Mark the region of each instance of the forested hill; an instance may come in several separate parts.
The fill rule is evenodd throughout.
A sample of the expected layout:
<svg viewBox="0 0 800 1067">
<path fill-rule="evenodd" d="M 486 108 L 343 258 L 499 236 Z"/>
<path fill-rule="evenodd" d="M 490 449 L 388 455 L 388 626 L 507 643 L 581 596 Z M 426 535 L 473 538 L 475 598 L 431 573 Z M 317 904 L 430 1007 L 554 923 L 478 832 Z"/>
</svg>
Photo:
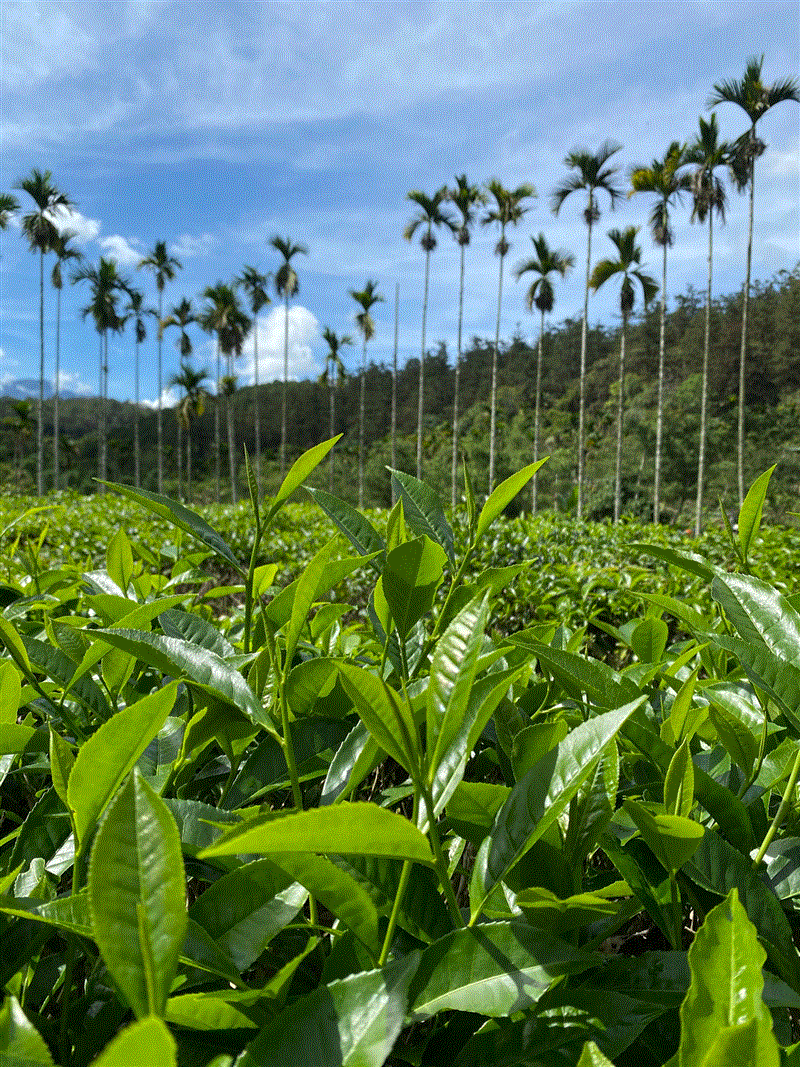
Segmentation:
<svg viewBox="0 0 800 1067">
<path fill-rule="evenodd" d="M 746 395 L 746 482 L 777 461 L 779 465 L 772 483 L 775 499 L 797 502 L 800 479 L 800 265 L 753 286 L 749 314 Z M 700 409 L 700 376 L 705 324 L 705 294 L 691 290 L 675 299 L 666 319 L 666 367 L 661 499 L 666 520 L 686 522 L 696 490 Z M 540 506 L 570 507 L 575 476 L 581 322 L 575 318 L 546 329 L 543 348 L 541 453 L 552 457 L 539 478 Z M 629 325 L 626 346 L 625 431 L 623 457 L 623 510 L 645 518 L 651 512 L 659 340 L 659 301 Z M 736 430 L 742 293 L 716 298 L 712 310 L 706 498 L 712 508 L 721 494 L 732 501 L 736 494 Z M 616 426 L 619 329 L 589 329 L 587 355 L 587 517 L 608 516 L 612 505 Z M 501 341 L 498 371 L 498 480 L 531 460 L 538 314 L 520 324 L 511 340 Z M 425 366 L 424 477 L 449 500 L 454 375 L 453 353 L 442 342 L 431 347 Z M 473 337 L 460 363 L 460 450 L 470 463 L 477 491 L 485 490 L 488 449 L 492 341 Z M 392 381 L 391 368 L 372 363 L 366 371 L 366 503 L 388 504 Z M 90 492 L 97 465 L 99 403 L 95 398 L 62 400 L 60 407 L 62 484 Z M 288 451 L 292 457 L 329 435 L 329 394 L 326 384 L 308 380 L 288 384 Z M 35 484 L 35 425 L 27 425 L 16 401 L 0 400 L 3 428 L 0 464 L 5 483 L 29 489 Z M 335 432 L 345 434 L 336 451 L 335 492 L 354 500 L 358 425 L 359 380 L 356 371 L 335 392 Z M 397 466 L 414 473 L 417 417 L 418 360 L 410 360 L 397 376 Z M 134 467 L 134 409 L 131 403 L 109 402 L 109 479 L 132 483 Z M 214 400 L 191 423 L 194 499 L 212 499 L 214 471 Z M 267 491 L 275 487 L 280 431 L 281 383 L 275 382 L 259 387 L 264 478 Z M 239 388 L 232 401 L 235 450 L 241 462 L 244 443 L 252 457 L 255 452 L 253 408 L 255 389 Z M 140 415 L 142 485 L 155 489 L 156 414 L 145 409 Z M 164 414 L 166 491 L 177 490 L 178 419 L 170 410 Z M 45 408 L 46 468 L 52 469 L 52 406 Z M 227 440 L 223 429 L 221 470 L 228 473 Z"/>
</svg>

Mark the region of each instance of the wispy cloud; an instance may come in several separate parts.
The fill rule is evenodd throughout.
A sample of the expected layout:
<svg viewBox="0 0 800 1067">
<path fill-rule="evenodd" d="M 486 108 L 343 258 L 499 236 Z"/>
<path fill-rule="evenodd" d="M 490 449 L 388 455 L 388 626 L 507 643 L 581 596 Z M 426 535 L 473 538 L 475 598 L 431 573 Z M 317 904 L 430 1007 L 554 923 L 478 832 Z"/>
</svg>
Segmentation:
<svg viewBox="0 0 800 1067">
<path fill-rule="evenodd" d="M 97 238 L 101 230 L 101 224 L 99 220 L 88 218 L 75 208 L 69 208 L 60 210 L 52 215 L 54 224 L 61 234 L 69 232 L 74 234 L 77 241 L 84 244 Z"/>
<path fill-rule="evenodd" d="M 288 327 L 288 378 L 294 380 L 318 376 L 322 368 L 312 346 L 319 336 L 319 324 L 317 318 L 307 309 L 300 305 L 292 305 L 289 310 Z M 259 379 L 261 383 L 274 380 L 282 380 L 283 376 L 285 312 L 283 307 L 274 307 L 269 314 L 259 319 L 258 338 L 258 363 Z M 255 380 L 254 342 L 252 331 L 245 344 L 239 373 L 242 384 L 252 384 Z"/>
<path fill-rule="evenodd" d="M 195 236 L 188 234 L 181 234 L 170 246 L 169 252 L 174 256 L 189 258 L 206 256 L 217 246 L 217 238 L 208 232 Z"/>
<path fill-rule="evenodd" d="M 129 239 L 117 234 L 104 237 L 98 239 L 98 244 L 106 256 L 115 260 L 119 267 L 124 268 L 136 267 L 144 255 L 142 242 L 135 238 Z"/>
</svg>

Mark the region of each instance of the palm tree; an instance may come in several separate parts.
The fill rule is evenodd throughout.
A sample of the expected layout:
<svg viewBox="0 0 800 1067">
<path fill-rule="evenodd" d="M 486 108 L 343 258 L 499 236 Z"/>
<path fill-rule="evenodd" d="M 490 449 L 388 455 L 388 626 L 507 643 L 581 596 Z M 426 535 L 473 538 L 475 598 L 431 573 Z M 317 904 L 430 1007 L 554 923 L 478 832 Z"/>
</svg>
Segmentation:
<svg viewBox="0 0 800 1067">
<path fill-rule="evenodd" d="M 141 452 L 139 426 L 140 384 L 139 361 L 139 346 L 146 338 L 146 315 L 158 319 L 157 310 L 143 307 L 144 296 L 141 291 L 131 288 L 128 292 L 128 304 L 125 310 L 127 319 L 132 319 L 134 330 L 134 348 L 135 358 L 134 362 L 135 390 L 134 417 L 134 448 L 135 486 L 139 489 L 140 481 Z"/>
<path fill-rule="evenodd" d="M 228 444 L 229 470 L 231 487 L 231 500 L 233 505 L 237 505 L 236 474 L 236 454 L 234 440 L 233 411 L 233 398 L 236 392 L 237 378 L 236 374 L 227 374 L 221 378 L 220 386 L 222 395 L 225 399 L 226 421 Z"/>
<path fill-rule="evenodd" d="M 59 487 L 59 419 L 60 371 L 60 332 L 61 310 L 61 291 L 63 286 L 62 265 L 71 260 L 81 261 L 82 254 L 70 244 L 76 235 L 73 231 L 56 232 L 50 249 L 56 254 L 56 261 L 52 269 L 51 282 L 56 291 L 56 323 L 53 428 L 53 486 L 56 491 Z"/>
<path fill-rule="evenodd" d="M 634 307 L 636 290 L 634 280 L 641 286 L 645 308 L 658 291 L 658 287 L 653 278 L 646 274 L 640 269 L 641 259 L 641 248 L 635 243 L 639 227 L 629 226 L 623 231 L 614 228 L 607 233 L 617 250 L 618 258 L 614 260 L 607 259 L 599 261 L 591 275 L 590 284 L 595 291 L 613 277 L 621 274 L 620 305 L 622 325 L 619 365 L 619 390 L 617 412 L 617 438 L 614 507 L 614 523 L 618 522 L 621 509 L 621 466 L 624 406 L 625 362 L 625 344 L 628 321 Z"/>
<path fill-rule="evenodd" d="M 721 180 L 714 174 L 715 169 L 729 165 L 731 147 L 728 143 L 719 141 L 716 114 L 712 113 L 709 121 L 699 118 L 699 134 L 687 151 L 687 162 L 695 167 L 691 177 L 693 202 L 692 222 L 708 220 L 708 268 L 703 356 L 701 380 L 701 401 L 696 508 L 695 515 L 695 536 L 699 538 L 702 528 L 702 516 L 707 426 L 708 371 L 710 350 L 710 325 L 712 297 L 713 239 L 713 219 L 715 212 L 724 223 L 727 200 L 725 188 Z"/>
<path fill-rule="evenodd" d="M 290 260 L 297 254 L 309 255 L 306 245 L 292 242 L 289 237 L 284 239 L 276 235 L 269 239 L 269 244 L 283 257 L 283 261 L 274 276 L 274 282 L 277 295 L 284 299 L 285 316 L 284 329 L 284 374 L 282 396 L 281 420 L 280 461 L 280 476 L 283 480 L 286 464 L 287 412 L 288 361 L 289 299 L 299 291 L 299 280 Z"/>
<path fill-rule="evenodd" d="M 10 216 L 12 214 L 18 210 L 20 205 L 14 196 L 10 194 L 0 194 L 0 230 L 4 230 L 7 228 Z"/>
<path fill-rule="evenodd" d="M 72 206 L 71 201 L 52 184 L 51 171 L 40 171 L 34 167 L 29 176 L 15 183 L 15 187 L 28 194 L 34 202 L 36 209 L 22 217 L 22 230 L 28 241 L 31 252 L 38 252 L 40 271 L 40 305 L 39 309 L 40 357 L 39 394 L 37 408 L 37 497 L 43 494 L 43 406 L 44 384 L 44 255 L 51 250 L 58 233 L 55 221 L 61 211 Z"/>
<path fill-rule="evenodd" d="M 376 292 L 378 283 L 368 280 L 363 290 L 358 291 L 350 290 L 350 295 L 362 309 L 356 314 L 355 321 L 363 340 L 362 351 L 362 360 L 360 380 L 358 469 L 358 507 L 363 509 L 364 435 L 365 386 L 366 368 L 366 350 L 367 342 L 374 336 L 375 324 L 370 312 L 375 303 L 384 301 L 384 297 Z"/>
<path fill-rule="evenodd" d="M 660 520 L 660 477 L 662 442 L 665 346 L 665 326 L 667 279 L 667 247 L 673 243 L 673 234 L 669 212 L 672 201 L 680 201 L 682 193 L 691 188 L 691 177 L 683 169 L 686 165 L 685 146 L 674 140 L 667 150 L 662 160 L 653 160 L 649 167 L 641 166 L 633 167 L 630 174 L 632 188 L 628 195 L 645 192 L 657 194 L 648 219 L 654 243 L 662 248 L 662 277 L 660 311 L 656 430 L 654 462 L 654 485 L 653 520 L 657 525 Z"/>
<path fill-rule="evenodd" d="M 182 357 L 180 373 L 174 375 L 170 378 L 169 385 L 183 389 L 184 393 L 177 405 L 178 418 L 186 433 L 186 464 L 187 502 L 191 502 L 192 474 L 192 450 L 191 421 L 193 417 L 202 415 L 209 395 L 205 385 L 208 375 L 205 370 L 197 370 L 186 359 Z"/>
<path fill-rule="evenodd" d="M 420 210 L 403 231 L 404 238 L 410 241 L 418 229 L 422 229 L 420 244 L 426 254 L 422 325 L 422 336 L 418 386 L 418 414 L 416 470 L 417 476 L 420 480 L 422 476 L 422 442 L 424 403 L 424 369 L 426 338 L 426 328 L 429 282 L 429 273 L 430 253 L 436 246 L 437 242 L 432 228 L 444 225 L 453 230 L 456 224 L 447 211 L 441 207 L 448 196 L 447 186 L 443 186 L 430 197 L 419 191 L 408 192 L 407 198 L 417 205 Z"/>
<path fill-rule="evenodd" d="M 237 279 L 237 284 L 244 289 L 249 299 L 250 310 L 253 316 L 254 370 L 255 437 L 256 455 L 256 480 L 259 487 L 261 486 L 261 446 L 260 423 L 259 387 L 258 338 L 258 315 L 261 309 L 271 302 L 267 289 L 271 276 L 260 272 L 252 266 L 245 266 Z"/>
<path fill-rule="evenodd" d="M 587 205 L 582 213 L 588 229 L 585 294 L 581 338 L 579 394 L 578 460 L 577 483 L 577 518 L 582 518 L 584 499 L 585 432 L 586 350 L 588 315 L 588 303 L 591 268 L 591 244 L 592 226 L 601 218 L 597 195 L 601 190 L 608 195 L 612 209 L 623 193 L 614 183 L 618 169 L 614 166 L 607 166 L 609 159 L 623 147 L 607 139 L 594 155 L 582 148 L 575 149 L 565 157 L 564 164 L 574 171 L 552 192 L 551 203 L 553 211 L 557 216 L 565 200 L 575 191 L 587 190 Z"/>
<path fill-rule="evenodd" d="M 353 343 L 350 336 L 339 336 L 326 326 L 322 335 L 328 346 L 325 369 L 320 378 L 320 383 L 327 384 L 329 395 L 329 439 L 335 435 L 335 390 L 346 376 L 345 368 L 338 350 L 344 345 Z M 329 492 L 333 494 L 334 482 L 334 456 L 335 450 L 331 450 L 329 461 Z"/>
<path fill-rule="evenodd" d="M 157 310 L 159 323 L 163 318 L 163 293 L 166 281 L 173 279 L 177 270 L 182 268 L 182 263 L 175 257 L 170 255 L 165 241 L 157 241 L 151 253 L 139 262 L 138 267 L 151 271 L 155 278 L 158 297 L 158 306 Z M 157 410 L 157 489 L 160 494 L 163 488 L 163 451 L 162 418 L 162 335 L 159 329 L 157 340 L 158 405 Z"/>
<path fill-rule="evenodd" d="M 81 311 L 84 318 L 91 316 L 100 339 L 100 425 L 98 437 L 98 468 L 100 480 L 105 480 L 107 461 L 107 399 L 108 377 L 108 331 L 120 332 L 126 319 L 120 314 L 117 302 L 120 291 L 130 291 L 130 284 L 118 273 L 116 260 L 101 258 L 97 267 L 85 262 L 71 274 L 72 284 L 87 280 L 91 287 L 91 302 Z"/>
<path fill-rule="evenodd" d="M 489 476 L 489 494 L 494 489 L 497 389 L 497 370 L 501 314 L 504 258 L 511 246 L 506 237 L 506 228 L 510 225 L 517 225 L 528 209 L 522 202 L 537 195 L 532 184 L 524 184 L 513 190 L 506 189 L 497 179 L 493 178 L 485 185 L 490 198 L 494 197 L 494 203 L 481 220 L 483 225 L 500 224 L 500 238 L 495 247 L 495 254 L 499 256 L 500 263 L 499 270 L 498 304 L 495 342 L 493 350 L 490 407 Z"/>
<path fill-rule="evenodd" d="M 740 507 L 744 497 L 744 423 L 746 350 L 753 233 L 755 161 L 766 149 L 766 145 L 756 135 L 756 123 L 772 106 L 785 101 L 800 102 L 800 84 L 796 78 L 785 78 L 766 86 L 761 79 L 763 56 L 759 59 L 754 57 L 748 60 L 744 76 L 739 81 L 730 80 L 715 84 L 707 105 L 708 109 L 724 102 L 734 103 L 744 111 L 750 120 L 751 128 L 735 142 L 736 153 L 732 161 L 734 173 L 739 189 L 750 189 L 748 240 L 746 262 L 746 277 L 743 295 L 739 375 L 738 449 L 737 469 Z"/>
<path fill-rule="evenodd" d="M 391 406 L 390 447 L 391 464 L 393 470 L 397 468 L 396 453 L 397 398 L 397 375 L 399 328 L 399 283 L 396 283 L 395 294 L 394 337 L 392 369 Z M 395 504 L 395 495 L 394 482 L 392 482 L 392 503 Z"/>
<path fill-rule="evenodd" d="M 549 275 L 557 273 L 564 278 L 574 265 L 574 256 L 563 250 L 552 250 L 548 245 L 544 234 L 540 233 L 538 237 L 531 237 L 535 251 L 535 257 L 524 261 L 516 268 L 515 275 L 518 281 L 524 273 L 531 272 L 537 275 L 527 294 L 526 302 L 530 312 L 534 306 L 540 311 L 541 317 L 536 370 L 534 436 L 534 462 L 538 461 L 539 451 L 541 379 L 544 320 L 545 313 L 551 313 L 554 305 L 554 289 Z M 538 501 L 538 475 L 534 474 L 532 485 L 532 513 L 536 514 Z"/>
<path fill-rule="evenodd" d="M 240 352 L 244 339 L 251 324 L 240 305 L 235 285 L 219 282 L 212 286 L 207 287 L 202 294 L 206 304 L 197 318 L 199 324 L 206 332 L 215 333 L 217 338 L 216 353 L 217 362 L 215 420 L 215 502 L 220 503 L 221 449 L 219 417 L 219 402 L 222 395 L 221 356 L 226 354 L 228 365 L 228 377 L 232 374 L 232 354 Z"/>
<path fill-rule="evenodd" d="M 454 386 L 451 481 L 451 505 L 454 512 L 457 499 L 457 467 L 460 367 L 462 355 L 463 304 L 464 292 L 465 250 L 471 239 L 471 228 L 476 220 L 475 207 L 486 205 L 487 197 L 481 187 L 470 184 L 465 174 L 455 177 L 455 188 L 448 191 L 448 198 L 460 213 L 461 217 L 453 232 L 460 247 L 460 270 L 459 307 Z"/>
</svg>

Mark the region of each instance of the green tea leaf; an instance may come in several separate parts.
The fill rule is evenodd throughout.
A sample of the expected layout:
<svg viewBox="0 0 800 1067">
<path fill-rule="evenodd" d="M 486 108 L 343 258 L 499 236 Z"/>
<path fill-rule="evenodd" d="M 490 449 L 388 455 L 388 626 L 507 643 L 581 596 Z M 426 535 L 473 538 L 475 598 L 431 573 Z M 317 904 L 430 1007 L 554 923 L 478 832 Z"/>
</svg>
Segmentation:
<svg viewBox="0 0 800 1067">
<path fill-rule="evenodd" d="M 69 744 L 50 727 L 50 745 L 49 749 L 51 776 L 54 789 L 65 807 L 69 807 L 67 792 L 68 782 L 75 760 L 72 750 Z"/>
<path fill-rule="evenodd" d="M 688 745 L 688 741 L 684 738 L 671 761 L 665 778 L 663 794 L 664 806 L 668 814 L 689 817 L 694 803 L 694 767 Z"/>
<path fill-rule="evenodd" d="M 800 615 L 776 589 L 767 583 L 748 575 L 726 573 L 724 577 L 717 576 L 712 583 L 712 596 L 720 605 L 743 639 L 751 643 L 765 643 L 775 655 L 800 669 Z"/>
<path fill-rule="evenodd" d="M 132 500 L 187 533 L 195 537 L 228 563 L 245 578 L 246 572 L 238 562 L 230 548 L 217 531 L 212 528 L 200 515 L 166 496 L 143 489 L 136 489 L 121 484 L 99 480 L 104 485 L 125 497 Z"/>
<path fill-rule="evenodd" d="M 432 865 L 434 861 L 428 841 L 412 823 L 398 814 L 374 804 L 361 802 L 344 802 L 339 804 L 285 815 L 271 812 L 264 816 L 259 815 L 227 831 L 212 845 L 199 854 L 201 858 L 252 853 L 269 854 L 273 852 L 312 852 L 347 855 L 384 856 Z"/>
<path fill-rule="evenodd" d="M 424 950 L 410 992 L 409 1013 L 414 1021 L 426 1020 L 441 1011 L 452 1010 L 472 1012 L 492 1017 L 504 1017 L 532 1006 L 552 983 L 563 975 L 581 973 L 597 962 L 597 957 L 550 934 L 517 921 L 484 924 L 455 930 Z"/>
<path fill-rule="evenodd" d="M 544 835 L 570 802 L 627 719 L 647 699 L 643 695 L 636 701 L 582 723 L 532 768 L 514 787 L 496 818 L 491 834 L 480 847 L 473 872 L 470 890 L 472 924 L 480 913 L 484 902 L 494 888 L 533 844 Z"/>
<path fill-rule="evenodd" d="M 368 971 L 323 985 L 309 995 L 300 998 L 268 1024 L 237 1060 L 237 1067 L 341 1067 L 383 1067 L 402 1028 L 405 1018 L 408 988 L 419 958 L 417 953 L 412 953 L 382 970 Z"/>
<path fill-rule="evenodd" d="M 320 489 L 308 487 L 308 491 L 315 502 L 334 523 L 361 555 L 369 555 L 373 566 L 380 574 L 385 558 L 385 544 L 382 537 L 366 517 L 346 502 Z"/>
<path fill-rule="evenodd" d="M 138 1020 L 117 1034 L 92 1063 L 90 1067 L 130 1067 L 147 1064 L 160 1067 L 177 1067 L 177 1050 L 175 1042 L 168 1028 L 162 1020 L 154 1016 L 149 1016 Z"/>
<path fill-rule="evenodd" d="M 0 1013 L 0 1062 L 11 1067 L 53 1067 L 53 1061 L 46 1043 L 27 1017 L 16 999 L 13 995 L 8 995 Z"/>
<path fill-rule="evenodd" d="M 669 630 L 667 625 L 663 620 L 649 617 L 641 621 L 636 627 L 631 636 L 631 644 L 634 652 L 641 662 L 656 664 L 661 662 L 667 643 Z"/>
<path fill-rule="evenodd" d="M 120 527 L 114 535 L 108 545 L 106 555 L 106 562 L 108 574 L 125 594 L 133 573 L 133 556 L 130 543 L 124 529 Z"/>
<path fill-rule="evenodd" d="M 21 682 L 19 672 L 16 666 L 10 661 L 0 662 L 0 725 L 16 725 L 21 696 Z"/>
<path fill-rule="evenodd" d="M 286 650 L 285 655 L 286 663 L 290 664 L 313 603 L 325 569 L 338 545 L 338 535 L 319 551 L 304 570 L 298 581 L 292 607 L 292 611 L 286 636 Z"/>
<path fill-rule="evenodd" d="M 341 663 L 338 668 L 343 688 L 352 701 L 359 716 L 378 744 L 394 759 L 410 773 L 416 770 L 419 764 L 419 749 L 415 724 L 406 700 L 399 697 L 382 679 L 363 668 L 351 664 Z"/>
<path fill-rule="evenodd" d="M 607 1058 L 593 1041 L 588 1041 L 584 1046 L 579 1060 L 576 1067 L 614 1067 L 613 1062 Z"/>
<path fill-rule="evenodd" d="M 176 700 L 178 682 L 171 683 L 115 714 L 90 737 L 81 748 L 70 773 L 67 791 L 68 805 L 73 814 L 78 842 L 82 842 L 149 744 L 163 726 Z"/>
<path fill-rule="evenodd" d="M 402 544 L 388 553 L 382 577 L 384 594 L 388 603 L 401 641 L 405 640 L 415 623 L 430 611 L 438 587 L 442 580 L 444 564 L 446 559 L 445 553 L 439 545 L 426 536 L 421 536 Z"/>
<path fill-rule="evenodd" d="M 770 479 L 776 465 L 775 464 L 756 479 L 748 491 L 740 509 L 738 518 L 739 538 L 743 564 L 747 566 L 749 551 L 753 541 L 757 535 L 761 523 L 764 500 Z"/>
<path fill-rule="evenodd" d="M 759 741 L 751 732 L 746 725 L 728 711 L 720 704 L 713 701 L 713 696 L 708 711 L 710 721 L 721 743 L 732 759 L 742 770 L 746 777 L 750 775 L 758 755 Z"/>
<path fill-rule="evenodd" d="M 677 1060 L 678 1067 L 690 1067 L 707 1062 L 705 1058 L 725 1029 L 755 1023 L 748 1031 L 750 1046 L 756 1053 L 755 1058 L 726 1061 L 757 1064 L 761 1067 L 778 1067 L 779 1057 L 771 1032 L 772 1024 L 770 1013 L 762 999 L 763 982 L 762 968 L 767 956 L 759 942 L 756 932 L 739 900 L 734 888 L 723 902 L 709 912 L 703 924 L 696 934 L 688 954 L 691 977 L 691 984 L 681 1008 L 681 1037 Z"/>
<path fill-rule="evenodd" d="M 653 813 L 641 803 L 629 798 L 624 801 L 624 807 L 638 828 L 644 841 L 667 872 L 677 871 L 692 857 L 699 847 L 705 831 L 703 826 L 696 822 L 680 815 Z"/>
<path fill-rule="evenodd" d="M 339 434 L 314 446 L 301 455 L 291 467 L 285 477 L 273 502 L 264 524 L 265 525 L 271 520 L 278 506 L 288 499 L 324 459 L 343 435 Z"/>
<path fill-rule="evenodd" d="M 387 467 L 391 474 L 392 484 L 398 497 L 403 503 L 403 515 L 408 526 L 417 536 L 426 535 L 444 549 L 451 564 L 455 562 L 453 532 L 445 516 L 438 494 L 426 484 L 410 474 Z"/>
<path fill-rule="evenodd" d="M 477 523 L 474 540 L 477 541 L 511 501 L 525 486 L 546 461 L 549 456 L 541 460 L 526 466 L 499 484 L 489 496 L 480 513 Z"/>
<path fill-rule="evenodd" d="M 90 861 L 88 884 L 95 938 L 105 965 L 138 1019 L 150 1014 L 161 1016 L 176 972 L 187 921 L 185 879 L 179 834 L 168 808 L 135 769 L 112 804 L 97 834 Z"/>
</svg>

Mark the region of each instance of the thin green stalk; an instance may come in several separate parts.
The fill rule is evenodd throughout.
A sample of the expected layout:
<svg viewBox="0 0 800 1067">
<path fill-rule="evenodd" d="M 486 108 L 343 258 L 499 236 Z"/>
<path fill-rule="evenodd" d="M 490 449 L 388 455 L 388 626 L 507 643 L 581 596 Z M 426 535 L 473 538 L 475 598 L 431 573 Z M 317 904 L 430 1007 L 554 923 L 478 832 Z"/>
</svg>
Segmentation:
<svg viewBox="0 0 800 1067">
<path fill-rule="evenodd" d="M 405 860 L 402 869 L 389 921 L 381 952 L 377 962 L 378 967 L 383 967 L 386 963 L 397 922 L 398 915 L 403 902 L 410 876 L 412 864 L 412 860 Z"/>
<path fill-rule="evenodd" d="M 473 542 L 467 549 L 460 565 L 451 583 L 446 597 L 438 616 L 432 632 L 425 645 L 422 654 L 410 680 L 413 679 L 426 661 L 429 654 L 438 639 L 443 619 L 447 618 L 447 609 L 451 599 L 460 582 L 469 561 L 476 546 Z"/>
<path fill-rule="evenodd" d="M 428 832 L 430 841 L 434 852 L 436 872 L 442 886 L 451 915 L 457 928 L 464 927 L 464 921 L 459 907 L 448 871 L 448 865 L 442 849 L 441 842 L 434 816 L 434 807 L 431 789 L 426 786 L 424 796 L 429 822 Z"/>
<path fill-rule="evenodd" d="M 792 798 L 800 773 L 800 749 L 796 757 L 788 782 L 779 806 L 774 818 L 758 852 L 752 863 L 752 868 L 756 870 L 762 861 L 783 820 Z"/>
<path fill-rule="evenodd" d="M 672 938 L 673 942 L 673 948 L 677 951 L 681 951 L 682 947 L 683 936 L 682 932 L 683 926 L 683 915 L 680 895 L 677 883 L 676 871 L 671 870 L 669 876 L 670 881 L 671 903 L 673 926 Z"/>
<path fill-rule="evenodd" d="M 69 1020 L 69 1010 L 75 961 L 75 950 L 76 938 L 75 934 L 67 933 L 67 951 L 63 981 L 63 990 L 60 1008 L 59 1031 L 59 1058 L 63 1064 L 69 1063 L 71 1058 L 71 1044 L 69 1040 L 68 1026 Z"/>
<path fill-rule="evenodd" d="M 255 514 L 256 528 L 247 575 L 245 579 L 245 610 L 244 649 L 246 655 L 250 652 L 253 600 L 253 586 L 257 555 L 263 535 L 259 514 L 257 510 Z"/>
</svg>

